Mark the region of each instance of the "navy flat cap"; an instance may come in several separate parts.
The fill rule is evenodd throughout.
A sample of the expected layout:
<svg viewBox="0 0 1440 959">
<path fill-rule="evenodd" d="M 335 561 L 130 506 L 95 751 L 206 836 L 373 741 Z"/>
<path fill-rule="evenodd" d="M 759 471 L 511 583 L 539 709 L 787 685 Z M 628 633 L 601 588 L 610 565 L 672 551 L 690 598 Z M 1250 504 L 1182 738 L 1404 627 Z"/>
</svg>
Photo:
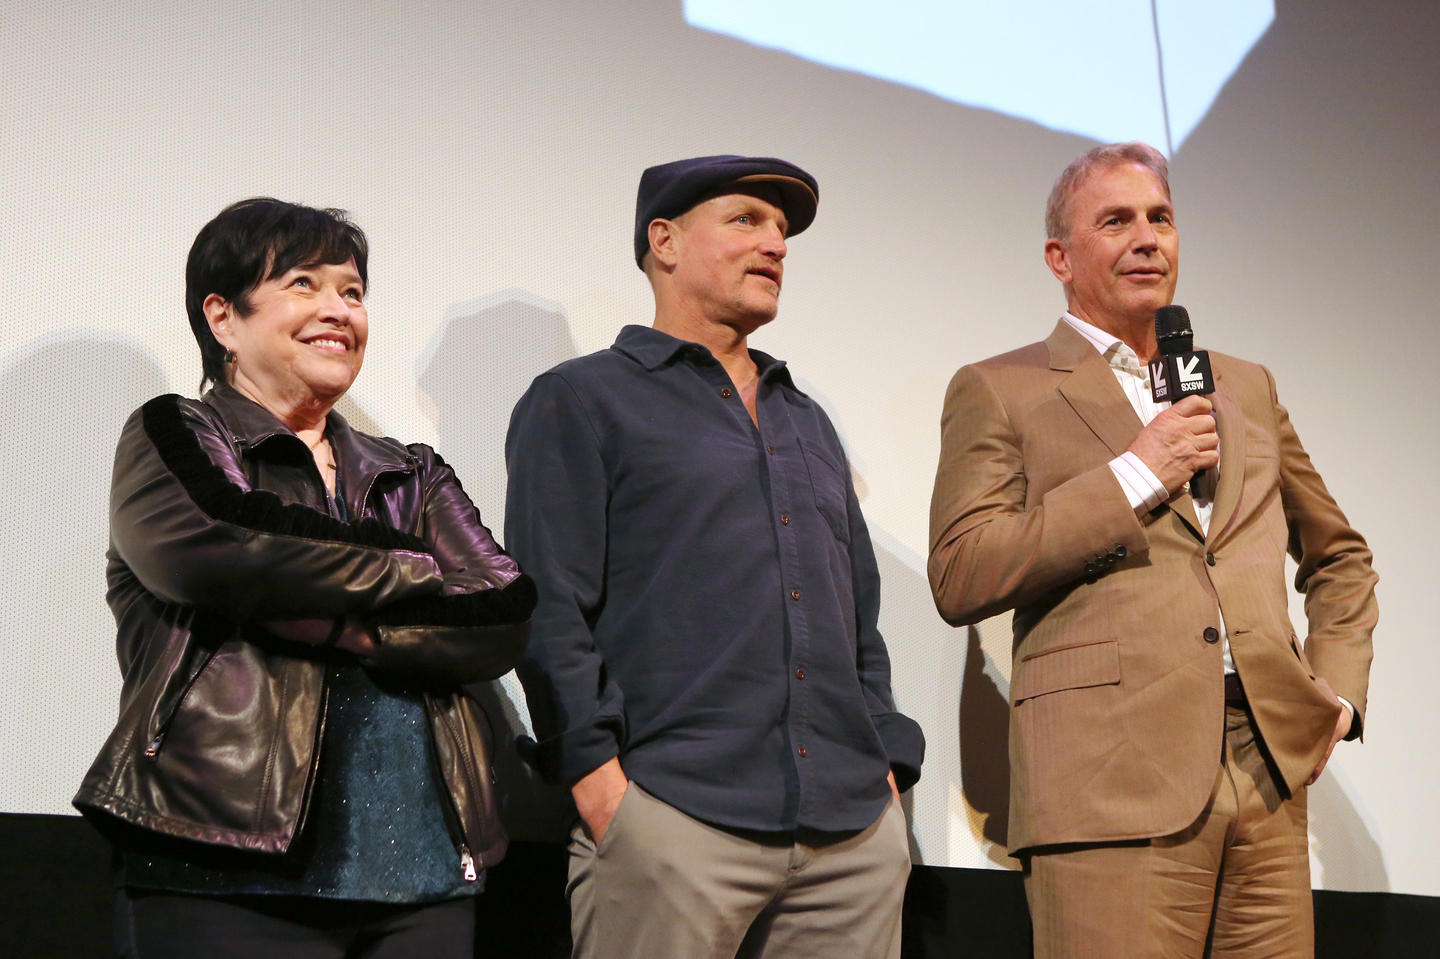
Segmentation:
<svg viewBox="0 0 1440 959">
<path fill-rule="evenodd" d="M 818 184 L 814 177 L 794 164 L 776 158 L 718 155 L 681 160 L 647 168 L 642 175 L 638 191 L 634 237 L 635 260 L 643 268 L 644 255 L 649 251 L 648 225 L 656 218 L 672 219 L 688 211 L 704 196 L 720 186 L 733 183 L 764 183 L 779 188 L 788 224 L 788 236 L 798 235 L 813 222 L 818 204 Z"/>
</svg>

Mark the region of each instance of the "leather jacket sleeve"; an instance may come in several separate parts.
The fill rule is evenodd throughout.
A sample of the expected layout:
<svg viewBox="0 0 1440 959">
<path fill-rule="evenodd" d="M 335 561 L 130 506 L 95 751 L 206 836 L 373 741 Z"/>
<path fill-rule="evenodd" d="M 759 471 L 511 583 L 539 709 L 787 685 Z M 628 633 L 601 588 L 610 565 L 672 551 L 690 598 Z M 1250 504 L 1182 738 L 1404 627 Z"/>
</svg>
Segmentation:
<svg viewBox="0 0 1440 959">
<path fill-rule="evenodd" d="M 248 488 L 235 451 L 223 430 L 201 405 L 170 394 L 148 402 L 126 423 L 117 451 L 112 484 L 110 512 L 113 548 L 148 591 L 165 601 L 216 614 L 236 622 L 324 617 L 367 611 L 417 597 L 440 594 L 443 573 L 423 541 L 375 522 L 342 523 L 301 505 L 284 503 L 271 492 Z"/>
<path fill-rule="evenodd" d="M 439 565 L 445 583 L 441 594 L 403 601 L 375 610 L 370 617 L 378 626 L 380 652 L 373 658 L 376 666 L 419 673 L 443 675 L 465 683 L 498 678 L 513 669 L 529 638 L 529 617 L 536 604 L 536 590 L 530 578 L 521 574 L 517 563 L 498 546 L 450 466 L 427 446 L 413 445 L 408 449 L 418 459 L 424 500 L 423 540 Z"/>
</svg>

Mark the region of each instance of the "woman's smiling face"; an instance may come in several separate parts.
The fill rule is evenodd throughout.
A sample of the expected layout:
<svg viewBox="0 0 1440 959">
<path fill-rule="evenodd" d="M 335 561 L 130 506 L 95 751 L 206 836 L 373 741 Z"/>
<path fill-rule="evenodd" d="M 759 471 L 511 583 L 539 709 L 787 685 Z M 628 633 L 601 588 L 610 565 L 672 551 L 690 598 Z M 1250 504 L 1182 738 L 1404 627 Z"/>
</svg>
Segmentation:
<svg viewBox="0 0 1440 959">
<path fill-rule="evenodd" d="M 258 284 L 247 296 L 251 309 L 246 317 L 232 304 L 210 322 L 218 342 L 234 354 L 232 384 L 274 412 L 300 404 L 333 404 L 353 383 L 361 367 L 368 335 L 368 317 L 364 301 L 364 283 L 353 260 L 340 264 L 314 264 L 299 266 Z"/>
</svg>

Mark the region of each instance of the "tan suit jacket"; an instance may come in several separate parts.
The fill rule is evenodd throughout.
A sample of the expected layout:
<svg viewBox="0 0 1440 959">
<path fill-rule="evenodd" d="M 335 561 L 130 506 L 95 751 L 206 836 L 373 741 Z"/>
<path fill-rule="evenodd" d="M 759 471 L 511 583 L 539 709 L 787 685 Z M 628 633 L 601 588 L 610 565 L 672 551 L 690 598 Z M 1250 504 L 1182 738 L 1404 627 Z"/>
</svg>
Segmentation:
<svg viewBox="0 0 1440 959">
<path fill-rule="evenodd" d="M 1266 368 L 1212 352 L 1220 452 L 1220 478 L 1208 535 L 1202 533 L 1190 496 L 1184 489 L 1154 511 L 1137 516 L 1107 463 L 1126 450 L 1143 427 L 1105 360 L 1085 338 L 1062 320 L 1046 341 L 960 369 L 949 387 L 942 420 L 942 449 L 931 512 L 930 581 L 940 614 L 953 625 L 971 624 L 1009 609 L 1015 610 L 1010 730 L 1011 792 L 1008 845 L 1012 852 L 1039 845 L 1148 838 L 1176 833 L 1196 820 L 1212 792 L 1222 750 L 1224 689 L 1220 615 L 1261 735 L 1290 794 L 1301 788 L 1326 749 L 1339 712 L 1313 681 L 1321 675 L 1356 708 L 1354 736 L 1363 724 L 1376 604 L 1370 551 L 1332 499 L 1297 438 Z M 1310 630 L 1302 647 L 1288 617 L 1285 565 L 1287 549 L 1299 564 L 1296 586 L 1305 593 Z"/>
</svg>

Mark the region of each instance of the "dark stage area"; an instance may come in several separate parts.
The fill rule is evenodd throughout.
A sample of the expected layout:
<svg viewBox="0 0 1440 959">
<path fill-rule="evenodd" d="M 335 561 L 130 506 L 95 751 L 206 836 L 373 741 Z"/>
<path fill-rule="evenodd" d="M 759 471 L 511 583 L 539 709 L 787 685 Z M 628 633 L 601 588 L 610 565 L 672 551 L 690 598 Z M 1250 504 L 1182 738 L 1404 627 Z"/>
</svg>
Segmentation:
<svg viewBox="0 0 1440 959">
<path fill-rule="evenodd" d="M 110 956 L 112 896 L 108 845 L 79 817 L 0 814 L 0 939 L 6 959 L 103 959 Z M 1019 873 L 917 865 L 910 878 L 905 905 L 904 952 L 906 959 L 969 957 L 977 959 L 1023 959 L 1030 956 L 1030 928 Z M 490 874 L 487 892 L 480 899 L 477 957 L 568 957 L 568 919 L 564 902 L 565 856 L 560 846 L 515 842 L 508 857 Z M 1395 894 L 1316 891 L 1317 959 L 1440 959 L 1440 898 Z"/>
</svg>

